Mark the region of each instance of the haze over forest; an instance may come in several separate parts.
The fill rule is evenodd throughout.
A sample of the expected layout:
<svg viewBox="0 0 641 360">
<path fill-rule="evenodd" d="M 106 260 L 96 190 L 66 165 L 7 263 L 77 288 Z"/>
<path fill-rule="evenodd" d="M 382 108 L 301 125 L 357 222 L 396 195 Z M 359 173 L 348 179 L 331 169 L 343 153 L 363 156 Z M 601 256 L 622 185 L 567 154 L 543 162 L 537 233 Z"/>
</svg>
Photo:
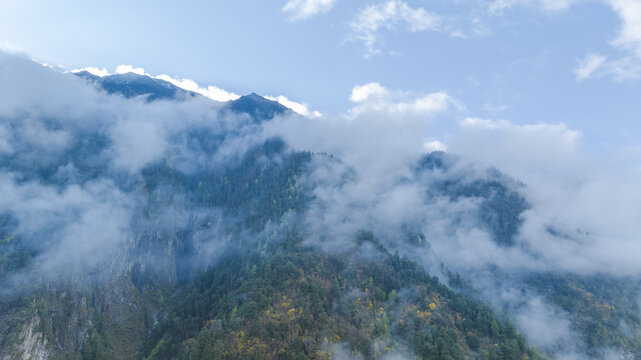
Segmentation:
<svg viewBox="0 0 641 360">
<path fill-rule="evenodd" d="M 0 5 L 0 359 L 641 359 L 641 174 L 639 166 L 639 78 L 641 63 L 641 4 L 636 0 L 570 1 L 376 1 L 305 0 L 223 3 L 153 4 L 155 17 L 142 13 L 139 4 L 88 10 L 71 0 L 55 5 L 36 0 Z"/>
</svg>

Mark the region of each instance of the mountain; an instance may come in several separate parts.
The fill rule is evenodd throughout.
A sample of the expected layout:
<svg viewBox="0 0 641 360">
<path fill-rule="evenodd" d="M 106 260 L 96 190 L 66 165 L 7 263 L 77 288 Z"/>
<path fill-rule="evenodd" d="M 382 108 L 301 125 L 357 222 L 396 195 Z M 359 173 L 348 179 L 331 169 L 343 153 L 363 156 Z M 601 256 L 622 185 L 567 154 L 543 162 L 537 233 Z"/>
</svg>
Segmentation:
<svg viewBox="0 0 641 360">
<path fill-rule="evenodd" d="M 100 77 L 92 74 L 86 71 L 82 71 L 74 74 L 96 84 L 105 90 L 110 94 L 119 94 L 129 98 L 145 95 L 149 101 L 164 99 L 180 99 L 197 96 L 196 93 L 182 89 L 166 81 L 139 74 L 131 73 L 118 74 Z"/>
<path fill-rule="evenodd" d="M 79 74 L 104 90 L 22 59 L 0 55 L 0 79 L 19 74 L 20 84 L 0 84 L 0 96 L 8 102 L 0 108 L 0 292 L 0 359 L 580 359 L 641 358 L 641 318 L 638 304 L 639 278 L 558 271 L 539 265 L 533 269 L 506 265 L 518 252 L 541 256 L 521 241 L 525 215 L 537 205 L 528 199 L 525 184 L 496 169 L 484 167 L 438 151 L 410 158 L 402 168 L 390 150 L 358 156 L 330 154 L 293 146 L 288 134 L 305 135 L 296 131 L 305 120 L 276 102 L 252 94 L 222 105 L 192 94 L 189 102 L 161 81 L 130 74 L 108 79 Z M 556 225 L 548 230 L 581 242 L 588 235 Z M 275 116 L 283 116 L 283 124 L 268 121 Z"/>
<path fill-rule="evenodd" d="M 258 121 L 269 120 L 277 116 L 292 114 L 293 112 L 286 107 L 275 101 L 269 100 L 254 93 L 240 97 L 239 99 L 231 101 L 230 108 L 234 113 L 244 113 L 248 114 Z"/>
<path fill-rule="evenodd" d="M 196 93 L 182 89 L 166 81 L 139 74 L 131 73 L 119 74 L 100 77 L 92 74 L 86 71 L 82 71 L 74 74 L 95 84 L 106 91 L 110 94 L 118 94 L 128 98 L 143 96 L 149 101 L 160 100 L 181 100 L 195 97 L 200 95 Z M 270 120 L 276 116 L 290 115 L 294 112 L 276 101 L 269 100 L 255 93 L 253 93 L 228 102 L 228 107 L 233 113 L 240 114 L 247 114 L 257 122 Z"/>
<path fill-rule="evenodd" d="M 8 357 L 29 354 L 35 358 L 134 358 L 157 359 L 190 358 L 325 358 L 340 351 L 357 352 L 370 359 L 389 353 L 415 353 L 424 358 L 451 359 L 502 356 L 509 359 L 536 358 L 536 353 L 506 320 L 478 301 L 452 291 L 405 256 L 390 253 L 370 231 L 353 235 L 354 247 L 344 254 L 320 253 L 304 243 L 304 234 L 295 220 L 284 220 L 309 205 L 309 194 L 297 180 L 306 174 L 306 168 L 317 155 L 306 152 L 286 153 L 283 140 L 273 139 L 249 151 L 238 165 L 224 170 L 213 169 L 191 176 L 178 171 L 169 163 L 162 163 L 143 169 L 143 186 L 148 194 L 141 215 L 145 224 L 131 245 L 136 256 L 115 260 L 124 268 L 120 274 L 107 271 L 107 278 L 85 288 L 63 283 L 53 287 L 34 284 L 27 296 L 0 302 L 4 324 L 2 345 Z M 204 247 L 196 234 L 211 226 L 211 215 L 191 214 L 173 230 L 162 233 L 163 211 L 176 206 L 177 198 L 191 198 L 188 209 L 219 208 L 236 218 L 228 225 L 231 242 L 213 265 L 204 269 L 197 269 L 197 253 Z M 153 262 L 162 261 L 168 265 L 159 271 L 138 256 L 158 252 L 165 253 Z M 3 238 L 21 235 L 13 227 L 3 227 Z M 374 252 L 375 256 L 360 257 L 360 251 Z"/>
</svg>

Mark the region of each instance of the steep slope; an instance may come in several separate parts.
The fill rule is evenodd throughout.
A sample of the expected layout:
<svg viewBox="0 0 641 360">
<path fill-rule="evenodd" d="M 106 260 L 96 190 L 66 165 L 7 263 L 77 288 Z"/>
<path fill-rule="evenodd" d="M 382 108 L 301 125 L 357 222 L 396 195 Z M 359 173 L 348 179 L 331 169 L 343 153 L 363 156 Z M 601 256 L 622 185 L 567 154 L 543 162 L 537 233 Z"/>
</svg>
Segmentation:
<svg viewBox="0 0 641 360">
<path fill-rule="evenodd" d="M 354 252 L 338 256 L 319 253 L 301 246 L 296 234 L 289 234 L 292 238 L 283 243 L 271 244 L 262 255 L 242 259 L 242 255 L 232 254 L 215 267 L 197 277 L 192 285 L 173 299 L 167 318 L 154 330 L 147 347 L 148 359 L 194 358 L 249 359 L 328 359 L 343 347 L 348 352 L 372 359 L 395 355 L 405 358 L 450 359 L 502 358 L 507 359 L 537 358 L 535 354 L 509 323 L 497 317 L 486 307 L 467 297 L 453 293 L 406 258 L 387 254 L 375 259 L 364 259 L 359 256 L 360 247 L 355 247 Z M 366 235 L 361 246 L 369 247 L 374 239 Z M 241 280 L 235 283 L 226 279 L 236 272 Z"/>
</svg>

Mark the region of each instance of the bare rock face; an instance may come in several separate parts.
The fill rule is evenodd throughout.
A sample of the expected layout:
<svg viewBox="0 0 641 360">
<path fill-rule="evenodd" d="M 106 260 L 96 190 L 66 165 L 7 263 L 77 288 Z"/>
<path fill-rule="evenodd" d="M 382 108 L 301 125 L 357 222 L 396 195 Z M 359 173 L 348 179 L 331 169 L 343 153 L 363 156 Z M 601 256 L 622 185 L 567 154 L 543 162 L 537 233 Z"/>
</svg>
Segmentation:
<svg viewBox="0 0 641 360">
<path fill-rule="evenodd" d="M 29 322 L 19 337 L 20 341 L 19 349 L 21 353 L 19 360 L 45 360 L 49 359 L 50 352 L 47 348 L 47 340 L 44 335 L 39 329 L 40 319 L 36 314 Z"/>
</svg>

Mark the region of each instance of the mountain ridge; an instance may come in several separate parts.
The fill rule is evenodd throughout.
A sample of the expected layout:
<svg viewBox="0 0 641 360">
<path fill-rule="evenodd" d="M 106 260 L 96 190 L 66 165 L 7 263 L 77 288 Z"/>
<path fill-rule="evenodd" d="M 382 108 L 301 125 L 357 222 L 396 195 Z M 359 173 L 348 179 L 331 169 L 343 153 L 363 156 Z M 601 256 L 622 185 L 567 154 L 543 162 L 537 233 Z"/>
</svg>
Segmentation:
<svg viewBox="0 0 641 360">
<path fill-rule="evenodd" d="M 148 101 L 161 100 L 181 100 L 196 97 L 201 95 L 192 91 L 186 90 L 167 81 L 151 77 L 152 76 L 136 74 L 131 72 L 127 73 L 103 76 L 98 76 L 90 73 L 85 70 L 73 74 L 99 86 L 110 94 L 120 94 L 127 98 L 142 96 Z M 292 115 L 295 112 L 276 101 L 267 99 L 255 93 L 252 93 L 227 102 L 229 108 L 233 113 L 240 114 L 247 114 L 258 122 L 266 120 L 270 120 L 276 116 Z"/>
</svg>

